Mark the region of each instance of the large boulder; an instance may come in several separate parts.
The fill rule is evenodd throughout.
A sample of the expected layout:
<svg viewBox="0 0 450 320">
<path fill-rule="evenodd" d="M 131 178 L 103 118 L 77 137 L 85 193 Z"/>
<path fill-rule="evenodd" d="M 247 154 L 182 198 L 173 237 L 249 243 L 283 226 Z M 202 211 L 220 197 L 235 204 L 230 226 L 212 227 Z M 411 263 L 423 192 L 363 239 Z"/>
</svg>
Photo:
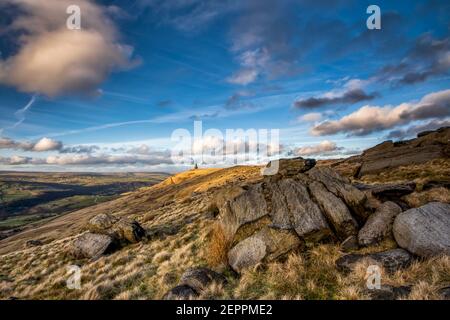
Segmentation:
<svg viewBox="0 0 450 320">
<path fill-rule="evenodd" d="M 114 242 L 113 238 L 107 235 L 101 234 L 96 234 L 88 232 L 81 235 L 73 241 L 72 245 L 70 250 L 73 255 L 78 258 L 97 258 L 104 254 L 108 253 L 112 251 L 114 247 Z"/>
<path fill-rule="evenodd" d="M 303 243 L 297 235 L 291 231 L 285 230 L 278 230 L 273 228 L 265 227 L 263 229 L 251 236 L 243 240 L 233 247 L 228 253 L 228 261 L 233 270 L 240 272 L 244 269 L 252 267 L 263 261 L 272 261 L 292 250 L 300 247 Z"/>
<path fill-rule="evenodd" d="M 337 172 L 330 168 L 326 167 L 316 167 L 305 173 L 311 178 L 311 179 L 320 182 L 333 194 L 343 200 L 353 214 L 362 221 L 366 220 L 369 214 L 365 207 L 365 203 L 367 199 L 366 195 L 351 184 L 349 180 L 339 175 Z"/>
<path fill-rule="evenodd" d="M 349 236 L 357 234 L 358 225 L 347 207 L 341 199 L 337 197 L 332 193 L 328 191 L 322 183 L 313 180 L 309 185 L 309 189 L 313 197 L 322 209 L 322 211 L 331 223 L 333 226 L 337 236 L 343 240 L 349 237 Z"/>
<path fill-rule="evenodd" d="M 267 204 L 263 193 L 262 184 L 257 184 L 249 187 L 246 191 L 235 198 L 227 201 L 221 209 L 220 207 L 220 214 L 222 222 L 230 230 L 236 231 L 242 225 L 256 220 L 268 214 Z"/>
<path fill-rule="evenodd" d="M 199 293 L 205 290 L 209 286 L 214 283 L 222 285 L 227 282 L 226 278 L 221 274 L 207 268 L 201 267 L 197 267 L 186 270 L 180 279 L 179 285 L 185 285 L 189 286 Z"/>
<path fill-rule="evenodd" d="M 291 179 L 284 179 L 272 184 L 272 220 L 274 226 L 287 229 L 292 228 L 296 231 L 299 236 L 309 241 L 318 241 L 329 236 L 332 232 L 327 222 L 318 205 L 311 199 L 305 182 Z"/>
<path fill-rule="evenodd" d="M 87 227 L 88 230 L 93 233 L 104 233 L 111 229 L 111 228 L 115 223 L 119 221 L 119 218 L 109 214 L 98 214 L 89 220 Z"/>
<path fill-rule="evenodd" d="M 374 214 L 370 215 L 366 223 L 361 229 L 358 234 L 358 241 L 361 246 L 366 246 L 373 245 L 379 242 L 388 236 L 392 234 L 392 227 L 395 217 L 402 212 L 401 208 L 393 202 L 388 201 L 384 203 L 376 210 Z"/>
<path fill-rule="evenodd" d="M 417 255 L 423 257 L 429 257 L 443 254 L 450 255 L 450 204 L 436 202 L 432 202 L 418 208 L 408 210 L 398 215 L 394 221 L 393 232 L 395 239 L 400 247 L 404 248 Z"/>
<path fill-rule="evenodd" d="M 411 254 L 405 250 L 401 249 L 394 249 L 386 251 L 377 253 L 369 254 L 348 254 L 343 256 L 336 261 L 336 267 L 341 271 L 346 272 L 350 272 L 354 270 L 355 266 L 363 261 L 368 261 L 370 264 L 377 265 L 386 269 L 387 272 L 393 273 L 398 270 L 405 267 L 409 266 L 413 259 Z"/>
</svg>

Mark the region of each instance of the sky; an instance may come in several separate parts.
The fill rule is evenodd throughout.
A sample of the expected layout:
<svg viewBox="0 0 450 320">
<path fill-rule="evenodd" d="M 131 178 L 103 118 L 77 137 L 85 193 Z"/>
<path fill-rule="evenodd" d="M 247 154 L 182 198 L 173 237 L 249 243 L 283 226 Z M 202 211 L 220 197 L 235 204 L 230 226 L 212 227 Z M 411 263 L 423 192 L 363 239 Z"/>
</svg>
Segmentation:
<svg viewBox="0 0 450 320">
<path fill-rule="evenodd" d="M 255 0 L 237 1 L 215 0 L 108 0 L 0 0 L 0 170 L 49 171 L 159 171 L 174 172 L 190 168 L 196 162 L 203 166 L 225 166 L 240 163 L 260 163 L 277 157 L 338 158 L 351 156 L 384 141 L 414 138 L 418 132 L 450 125 L 450 2 L 434 0 L 423 1 L 305 0 Z M 235 129 L 262 133 L 279 131 L 278 139 L 256 140 L 228 137 L 225 132 Z M 176 132 L 193 133 L 200 123 L 204 138 L 183 140 L 183 149 L 188 144 L 192 153 L 186 158 L 174 152 L 180 144 Z M 366 22 L 373 13 L 366 10 L 372 4 L 380 8 L 381 29 L 369 29 Z M 69 28 L 67 21 L 72 15 L 66 10 L 71 4 L 80 7 L 80 29 Z M 235 149 L 233 160 L 216 155 L 228 147 Z M 269 151 L 262 156 L 255 154 L 263 149 Z M 215 137 L 206 132 L 217 132 Z"/>
</svg>

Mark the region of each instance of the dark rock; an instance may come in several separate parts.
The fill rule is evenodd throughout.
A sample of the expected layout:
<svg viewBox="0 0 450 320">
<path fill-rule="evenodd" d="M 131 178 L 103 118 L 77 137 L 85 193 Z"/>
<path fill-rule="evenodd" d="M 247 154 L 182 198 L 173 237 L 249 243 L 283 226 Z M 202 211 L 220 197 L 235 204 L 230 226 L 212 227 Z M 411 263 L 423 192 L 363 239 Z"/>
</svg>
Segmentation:
<svg viewBox="0 0 450 320">
<path fill-rule="evenodd" d="M 358 241 L 361 246 L 366 246 L 373 245 L 379 242 L 389 235 L 392 235 L 392 227 L 394 220 L 397 215 L 401 213 L 401 209 L 398 205 L 393 202 L 388 201 L 384 203 L 377 209 L 375 213 L 370 216 L 369 217 L 365 224 L 361 229 L 358 234 Z"/>
<path fill-rule="evenodd" d="M 446 300 L 450 300 L 450 286 L 442 288 L 439 290 L 439 294 L 443 297 L 442 298 Z"/>
<path fill-rule="evenodd" d="M 394 221 L 393 230 L 394 236 L 399 246 L 421 257 L 430 257 L 443 254 L 450 255 L 450 204 L 436 202 L 432 202 L 418 208 L 408 210 L 398 215 Z"/>
<path fill-rule="evenodd" d="M 25 246 L 29 248 L 30 247 L 34 247 L 43 245 L 43 242 L 40 240 L 30 240 L 26 241 L 26 242 Z"/>
<path fill-rule="evenodd" d="M 388 200 L 394 201 L 401 197 L 409 194 L 415 191 L 416 186 L 416 182 L 407 182 L 409 183 L 397 184 L 390 184 L 380 185 L 374 186 L 370 189 L 373 195 L 377 197 L 383 201 L 390 201 Z"/>
<path fill-rule="evenodd" d="M 373 300 L 397 300 L 397 299 L 406 297 L 410 294 L 411 290 L 411 286 L 401 286 L 397 287 L 389 285 L 383 285 L 378 289 L 367 289 L 366 292 L 371 298 Z"/>
<path fill-rule="evenodd" d="M 107 214 L 100 214 L 96 216 L 89 220 L 87 227 L 88 230 L 93 233 L 109 235 L 111 237 L 121 242 L 134 243 L 138 242 L 142 240 L 142 238 L 146 236 L 146 232 L 140 225 L 137 221 L 130 220 L 126 218 L 118 218 L 114 216 Z"/>
<path fill-rule="evenodd" d="M 187 285 L 180 285 L 173 288 L 166 293 L 163 298 L 165 300 L 189 300 L 194 298 L 199 295 L 198 294 L 194 289 Z"/>
<path fill-rule="evenodd" d="M 338 269 L 343 272 L 352 272 L 357 263 L 361 262 L 366 259 L 372 264 L 381 266 L 386 269 L 386 272 L 393 273 L 399 269 L 409 266 L 412 261 L 412 256 L 406 250 L 400 249 L 392 249 L 384 252 L 369 254 L 351 254 L 345 255 L 340 258 L 336 261 L 336 265 Z"/>
<path fill-rule="evenodd" d="M 194 289 L 197 292 L 201 292 L 205 290 L 208 286 L 214 283 L 222 285 L 226 284 L 227 280 L 223 275 L 216 272 L 206 268 L 198 267 L 189 269 L 182 275 L 180 280 L 179 285 L 187 285 Z"/>
<path fill-rule="evenodd" d="M 435 188 L 445 188 L 450 189 L 450 181 L 448 180 L 443 180 L 437 181 L 431 180 L 433 181 L 428 181 L 423 185 L 422 190 L 424 191 Z"/>
<path fill-rule="evenodd" d="M 348 252 L 359 249 L 359 246 L 357 236 L 353 235 L 351 236 L 350 236 L 343 241 L 340 246 L 342 251 L 344 252 Z"/>
</svg>

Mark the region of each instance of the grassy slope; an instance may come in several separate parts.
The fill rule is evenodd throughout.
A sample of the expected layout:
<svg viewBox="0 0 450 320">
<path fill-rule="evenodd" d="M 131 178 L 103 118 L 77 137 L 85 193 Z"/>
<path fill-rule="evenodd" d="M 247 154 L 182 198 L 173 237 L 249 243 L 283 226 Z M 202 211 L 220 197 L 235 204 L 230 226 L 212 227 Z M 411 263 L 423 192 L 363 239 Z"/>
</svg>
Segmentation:
<svg viewBox="0 0 450 320">
<path fill-rule="evenodd" d="M 117 299 L 160 299 L 165 291 L 174 286 L 183 272 L 189 267 L 208 264 L 210 231 L 214 221 L 212 203 L 219 202 L 236 192 L 241 184 L 257 181 L 261 178 L 258 167 L 235 167 L 226 169 L 209 169 L 190 171 L 172 177 L 157 185 L 139 190 L 112 201 L 74 212 L 0 242 L 0 298 L 15 296 L 20 298 Z M 222 270 L 229 279 L 229 284 L 224 288 L 212 286 L 201 298 L 226 298 L 351 299 L 364 298 L 364 270 L 362 265 L 358 271 L 348 276 L 337 273 L 333 261 L 343 254 L 335 244 L 323 244 L 312 248 L 307 252 L 291 254 L 285 261 L 277 262 L 245 272 L 238 280 L 227 270 Z M 129 246 L 117 252 L 94 261 L 75 261 L 66 254 L 67 248 L 73 236 L 80 232 L 89 218 L 101 212 L 130 217 L 139 221 L 145 228 L 160 232 L 151 241 Z M 390 276 L 383 274 L 383 283 L 398 285 L 413 284 L 413 291 L 409 298 L 437 298 L 437 290 L 444 285 L 450 285 L 450 262 L 448 256 L 416 263 L 409 268 Z M 82 290 L 70 290 L 65 287 L 66 269 L 69 264 L 78 264 L 82 266 Z M 23 249 L 24 241 L 38 238 L 50 243 L 40 247 Z M 389 239 L 379 246 L 362 251 L 381 251 L 394 245 Z"/>
</svg>

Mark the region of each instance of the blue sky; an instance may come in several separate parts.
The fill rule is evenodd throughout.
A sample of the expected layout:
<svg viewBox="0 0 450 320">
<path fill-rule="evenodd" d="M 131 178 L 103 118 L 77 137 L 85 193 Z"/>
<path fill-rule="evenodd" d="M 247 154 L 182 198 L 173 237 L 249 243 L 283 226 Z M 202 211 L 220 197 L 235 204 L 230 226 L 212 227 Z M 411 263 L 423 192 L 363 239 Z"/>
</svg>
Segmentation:
<svg viewBox="0 0 450 320">
<path fill-rule="evenodd" d="M 194 120 L 202 120 L 203 128 L 232 129 L 280 129 L 281 155 L 322 158 L 350 156 L 385 140 L 411 138 L 420 131 L 450 124 L 449 70 L 450 64 L 450 6 L 448 1 L 355 1 L 300 0 L 268 1 L 136 0 L 132 1 L 50 0 L 40 4 L 30 0 L 4 0 L 0 6 L 6 16 L 0 19 L 0 129 L 0 170 L 106 171 L 173 171 L 190 167 L 172 164 L 168 155 L 172 146 L 171 133 L 178 128 L 193 130 Z M 70 3 L 81 7 L 81 30 L 68 30 L 66 8 Z M 373 3 L 381 8 L 381 30 L 368 30 L 366 8 Z"/>
</svg>

